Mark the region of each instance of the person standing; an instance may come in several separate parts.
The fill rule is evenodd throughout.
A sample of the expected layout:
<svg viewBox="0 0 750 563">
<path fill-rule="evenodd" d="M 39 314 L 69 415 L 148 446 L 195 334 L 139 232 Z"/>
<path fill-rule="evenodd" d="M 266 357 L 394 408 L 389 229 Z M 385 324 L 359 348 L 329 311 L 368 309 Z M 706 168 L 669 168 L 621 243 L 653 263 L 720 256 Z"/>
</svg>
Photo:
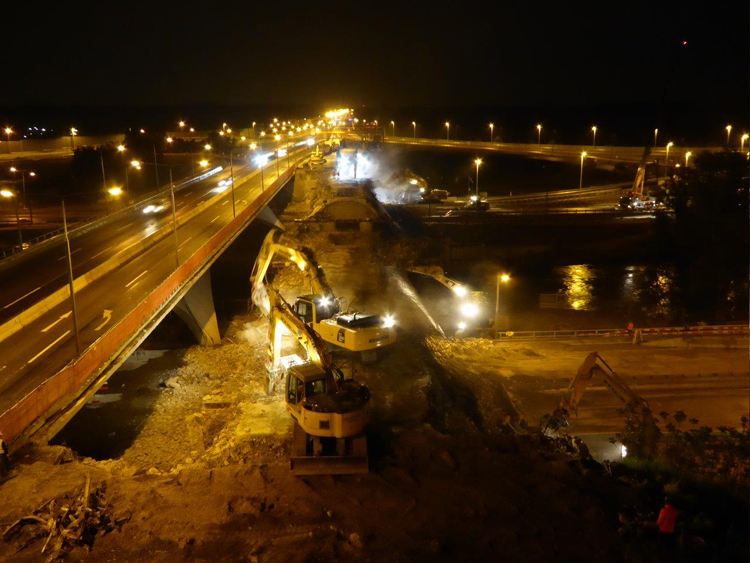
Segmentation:
<svg viewBox="0 0 750 563">
<path fill-rule="evenodd" d="M 657 521 L 657 525 L 659 533 L 659 539 L 662 546 L 668 549 L 673 549 L 675 545 L 675 528 L 678 512 L 671 504 L 669 498 L 664 498 L 665 503 L 659 514 Z"/>
</svg>

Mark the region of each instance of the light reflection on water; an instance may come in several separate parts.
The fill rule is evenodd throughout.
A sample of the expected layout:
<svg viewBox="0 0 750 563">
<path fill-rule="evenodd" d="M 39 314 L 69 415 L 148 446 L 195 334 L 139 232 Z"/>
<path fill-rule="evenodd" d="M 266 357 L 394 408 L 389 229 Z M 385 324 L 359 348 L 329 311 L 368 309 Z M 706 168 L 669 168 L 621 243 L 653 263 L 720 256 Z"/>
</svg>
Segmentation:
<svg viewBox="0 0 750 563">
<path fill-rule="evenodd" d="M 674 313 L 675 306 L 674 299 L 674 269 L 667 266 L 654 266 L 632 265 L 624 267 L 596 267 L 585 263 L 554 268 L 550 281 L 557 282 L 570 308 L 577 310 L 592 311 L 615 306 L 622 308 L 636 306 L 646 308 L 649 317 L 663 317 Z"/>
</svg>

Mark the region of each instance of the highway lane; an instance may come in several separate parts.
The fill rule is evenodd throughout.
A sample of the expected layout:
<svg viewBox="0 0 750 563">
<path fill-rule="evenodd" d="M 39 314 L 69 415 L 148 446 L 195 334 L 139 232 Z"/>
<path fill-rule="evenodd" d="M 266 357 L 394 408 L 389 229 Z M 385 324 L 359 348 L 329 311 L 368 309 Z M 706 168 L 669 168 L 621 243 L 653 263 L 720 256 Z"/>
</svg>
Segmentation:
<svg viewBox="0 0 750 563">
<path fill-rule="evenodd" d="M 56 240 L 45 243 L 40 248 L 4 264 L 0 263 L 0 322 L 4 322 L 55 291 L 67 283 L 67 272 L 66 253 L 64 240 Z M 71 233 L 71 248 L 74 274 L 76 278 L 109 259 L 117 252 L 142 239 L 151 224 L 160 227 L 170 225 L 172 214 L 163 214 L 158 217 L 142 213 L 142 209 L 148 203 L 143 203 L 114 216 L 104 224 L 84 232 L 80 231 Z M 199 202 L 219 180 L 230 176 L 227 171 L 176 191 L 175 196 L 178 218 L 188 212 L 191 204 Z M 157 198 L 164 198 L 170 194 L 167 190 Z"/>
<path fill-rule="evenodd" d="M 7 321 L 60 288 L 67 284 L 67 266 L 64 240 L 45 242 L 41 247 L 10 261 L 0 262 L 0 324 Z M 71 247 L 74 277 L 78 278 L 97 266 L 105 262 L 118 252 L 128 248 L 160 228 L 171 224 L 171 213 L 162 213 L 157 216 L 142 213 L 142 209 L 153 199 L 164 200 L 169 206 L 169 191 L 167 190 L 153 198 L 114 215 L 104 224 L 83 232 L 79 230 L 71 232 Z M 175 202 L 178 221 L 193 208 L 215 195 L 210 191 L 220 181 L 230 178 L 228 166 L 224 171 L 199 182 L 175 190 Z M 256 167 L 253 166 L 235 166 L 235 181 L 240 181 Z M 293 140 L 299 143 L 299 136 Z"/>
<path fill-rule="evenodd" d="M 5 410 L 64 366 L 75 354 L 75 347 L 69 301 L 65 301 L 22 330 L 0 343 L 0 413 Z M 174 270 L 174 238 L 170 235 L 165 237 L 146 251 L 113 272 L 76 293 L 76 298 L 82 347 L 86 348 L 129 312 Z M 215 233 L 233 219 L 230 188 L 219 196 L 212 192 L 209 197 L 216 197 L 216 201 L 190 221 L 178 228 L 178 241 L 181 261 L 185 259 L 199 248 Z M 252 203 L 261 193 L 261 180 L 259 170 L 246 175 L 248 182 L 241 184 L 236 180 L 235 196 L 238 213 Z M 266 184 L 276 180 L 276 168 L 272 161 L 265 169 L 264 175 Z M 164 209 L 164 213 L 171 219 L 171 212 Z M 202 195 L 196 202 L 206 198 Z"/>
</svg>

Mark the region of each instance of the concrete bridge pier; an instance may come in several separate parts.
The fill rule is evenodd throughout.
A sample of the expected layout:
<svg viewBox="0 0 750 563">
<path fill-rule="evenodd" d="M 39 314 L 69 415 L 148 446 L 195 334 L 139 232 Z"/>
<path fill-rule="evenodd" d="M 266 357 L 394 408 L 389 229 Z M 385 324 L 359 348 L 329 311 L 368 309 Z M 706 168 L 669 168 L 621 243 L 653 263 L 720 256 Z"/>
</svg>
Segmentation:
<svg viewBox="0 0 750 563">
<path fill-rule="evenodd" d="M 213 299 L 210 272 L 209 268 L 188 291 L 175 307 L 174 312 L 186 323 L 201 345 L 218 345 L 221 341 Z"/>
</svg>

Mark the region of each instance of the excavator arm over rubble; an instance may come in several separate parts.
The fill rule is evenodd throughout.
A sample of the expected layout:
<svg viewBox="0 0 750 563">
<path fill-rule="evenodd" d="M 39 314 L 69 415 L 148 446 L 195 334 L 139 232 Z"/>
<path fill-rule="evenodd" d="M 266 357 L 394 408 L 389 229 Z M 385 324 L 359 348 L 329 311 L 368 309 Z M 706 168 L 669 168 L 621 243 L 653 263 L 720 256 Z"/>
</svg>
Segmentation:
<svg viewBox="0 0 750 563">
<path fill-rule="evenodd" d="M 603 359 L 597 352 L 592 352 L 586 358 L 579 368 L 575 376 L 569 385 L 558 406 L 550 416 L 546 418 L 545 431 L 556 431 L 561 428 L 569 426 L 571 413 L 578 417 L 578 406 L 586 390 L 596 377 L 601 378 L 602 383 L 624 404 L 632 408 L 634 413 L 641 417 L 645 433 L 645 449 L 649 452 L 653 447 L 653 435 L 651 431 L 653 424 L 653 419 L 648 402 L 634 391 Z"/>
</svg>

